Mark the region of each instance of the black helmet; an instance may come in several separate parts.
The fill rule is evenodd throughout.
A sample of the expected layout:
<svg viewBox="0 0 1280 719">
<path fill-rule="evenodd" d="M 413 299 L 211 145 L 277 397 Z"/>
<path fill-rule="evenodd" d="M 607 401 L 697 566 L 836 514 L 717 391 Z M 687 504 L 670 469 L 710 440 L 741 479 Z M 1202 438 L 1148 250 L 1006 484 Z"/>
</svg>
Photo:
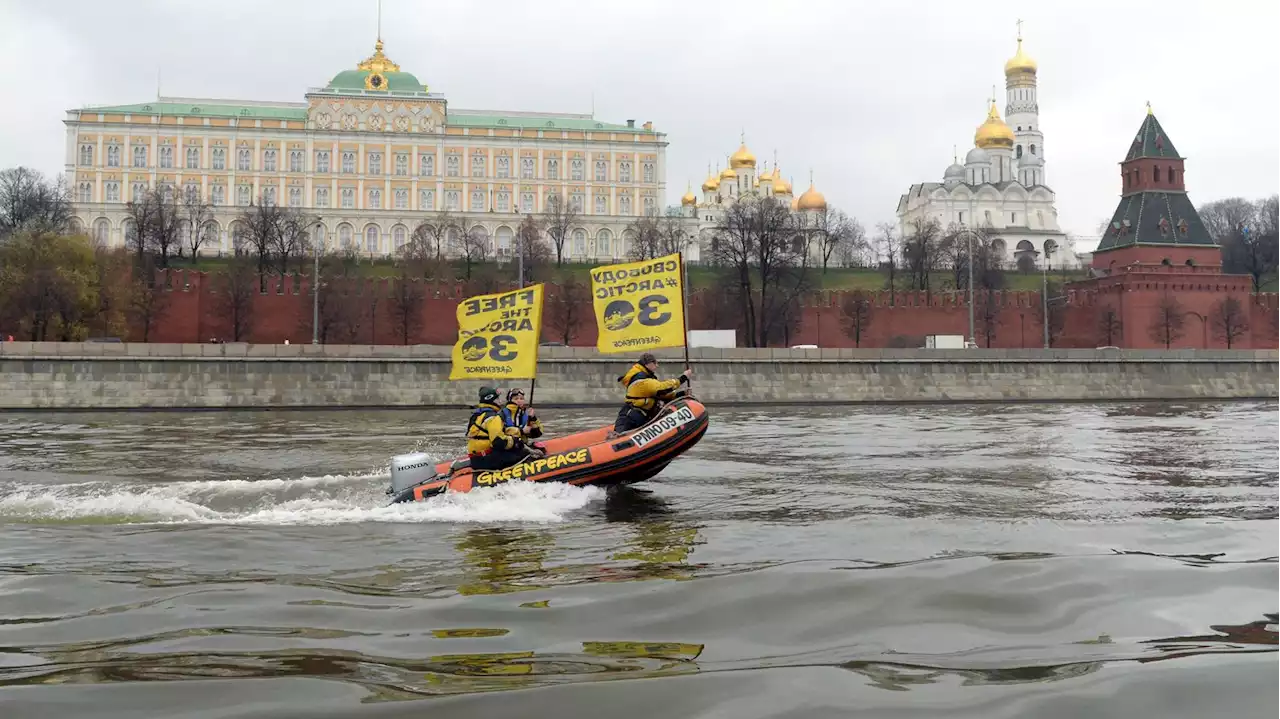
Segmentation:
<svg viewBox="0 0 1280 719">
<path fill-rule="evenodd" d="M 509 390 L 506 395 L 506 402 L 512 402 L 516 396 L 524 396 L 525 394 L 522 389 L 517 387 Z"/>
<path fill-rule="evenodd" d="M 479 400 L 483 403 L 492 403 L 498 398 L 498 391 L 492 387 L 488 386 L 482 386 L 479 390 Z"/>
</svg>

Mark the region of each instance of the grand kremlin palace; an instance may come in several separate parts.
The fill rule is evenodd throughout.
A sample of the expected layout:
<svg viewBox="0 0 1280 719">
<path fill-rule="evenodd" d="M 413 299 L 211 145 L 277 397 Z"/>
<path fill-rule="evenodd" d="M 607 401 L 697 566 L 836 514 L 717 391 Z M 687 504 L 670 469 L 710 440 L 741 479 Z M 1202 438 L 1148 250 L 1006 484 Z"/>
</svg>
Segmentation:
<svg viewBox="0 0 1280 719">
<path fill-rule="evenodd" d="M 259 102 L 166 98 L 148 103 L 75 109 L 67 112 L 67 176 L 71 181 L 75 222 L 107 246 L 120 246 L 131 232 L 126 203 L 154 186 L 196 191 L 213 206 L 213 220 L 205 225 L 210 252 L 228 252 L 234 245 L 237 218 L 250 203 L 275 203 L 303 208 L 320 219 L 316 232 L 329 248 L 351 248 L 368 255 L 392 254 L 429 215 L 445 210 L 482 225 L 499 257 L 511 254 L 512 238 L 524 214 L 544 212 L 549 198 L 560 194 L 580 216 L 563 249 L 568 260 L 625 258 L 625 228 L 643 213 L 659 213 L 664 195 L 666 138 L 648 122 L 604 123 L 582 114 L 498 113 L 455 109 L 385 55 L 380 38 L 372 55 L 351 69 L 340 72 L 323 88 L 309 90 L 303 103 Z"/>
</svg>

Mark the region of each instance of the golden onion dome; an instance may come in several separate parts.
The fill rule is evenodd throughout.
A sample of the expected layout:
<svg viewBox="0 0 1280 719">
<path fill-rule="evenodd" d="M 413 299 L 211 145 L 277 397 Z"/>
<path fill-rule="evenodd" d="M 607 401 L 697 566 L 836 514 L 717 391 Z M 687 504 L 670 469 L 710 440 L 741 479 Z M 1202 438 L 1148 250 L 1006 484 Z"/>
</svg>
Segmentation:
<svg viewBox="0 0 1280 719">
<path fill-rule="evenodd" d="M 737 173 L 731 167 L 727 167 L 722 171 L 720 172 L 719 177 L 720 180 L 728 179 L 732 179 L 737 177 Z"/>
<path fill-rule="evenodd" d="M 744 142 L 740 147 L 730 158 L 730 167 L 735 168 L 754 168 L 756 165 L 756 157 L 747 148 Z"/>
<path fill-rule="evenodd" d="M 686 192 L 681 199 L 682 206 L 691 206 L 696 205 L 697 201 L 696 197 L 690 188 Z"/>
<path fill-rule="evenodd" d="M 757 185 L 761 182 L 772 182 L 774 179 L 774 175 L 766 167 L 763 171 L 757 178 Z"/>
<path fill-rule="evenodd" d="M 1000 118 L 997 110 L 996 103 L 992 100 L 987 118 L 976 130 L 974 140 L 976 146 L 984 149 L 995 148 L 1012 148 L 1015 141 L 1014 132 Z"/>
<path fill-rule="evenodd" d="M 797 198 L 797 202 L 796 207 L 801 210 L 821 210 L 825 209 L 827 205 L 824 196 L 816 190 L 811 181 L 809 188 Z"/>
<path fill-rule="evenodd" d="M 702 183 L 701 188 L 704 192 L 713 192 L 718 189 L 719 181 L 716 175 L 711 172 L 711 168 L 708 164 L 708 178 Z"/>
<path fill-rule="evenodd" d="M 774 181 L 774 195 L 789 195 L 792 191 L 791 185 L 781 176 L 780 171 L 775 169 L 773 183 Z"/>
<path fill-rule="evenodd" d="M 1022 47 L 1022 39 L 1018 37 L 1018 43 L 1017 50 L 1014 56 L 1007 61 L 1005 65 L 1005 72 L 1006 76 L 1021 74 L 1035 74 L 1037 70 L 1037 66 L 1036 62 L 1024 53 Z"/>
</svg>

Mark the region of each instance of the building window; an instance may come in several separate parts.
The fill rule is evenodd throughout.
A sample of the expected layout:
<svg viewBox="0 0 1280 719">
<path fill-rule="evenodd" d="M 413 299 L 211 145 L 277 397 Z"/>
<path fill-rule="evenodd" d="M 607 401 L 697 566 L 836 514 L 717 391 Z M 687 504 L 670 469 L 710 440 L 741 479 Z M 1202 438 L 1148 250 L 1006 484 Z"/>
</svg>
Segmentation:
<svg viewBox="0 0 1280 719">
<path fill-rule="evenodd" d="M 645 216 L 653 216 L 656 212 L 656 206 L 655 199 L 651 196 L 647 196 L 643 198 L 644 212 Z"/>
<path fill-rule="evenodd" d="M 186 169 L 199 169 L 200 153 L 200 149 L 197 147 L 188 147 L 186 151 Z"/>
<path fill-rule="evenodd" d="M 501 156 L 496 159 L 496 176 L 499 178 L 506 179 L 510 177 L 510 158 L 505 156 Z"/>
<path fill-rule="evenodd" d="M 339 226 L 339 244 L 344 249 L 349 249 L 352 245 L 352 227 L 345 223 Z"/>
<path fill-rule="evenodd" d="M 242 184 L 237 187 L 237 204 L 240 206 L 247 206 L 250 204 L 251 196 L 251 186 Z"/>
<path fill-rule="evenodd" d="M 247 148 L 239 148 L 237 152 L 237 171 L 249 171 L 251 159 L 250 156 L 250 150 Z"/>
<path fill-rule="evenodd" d="M 957 215 L 958 217 L 958 223 L 963 225 L 964 221 L 964 211 L 958 211 Z"/>
<path fill-rule="evenodd" d="M 184 184 L 184 194 L 183 196 L 184 202 L 197 202 L 200 196 L 199 185 L 195 180 L 190 180 Z"/>
<path fill-rule="evenodd" d="M 647 162 L 643 164 L 643 182 L 648 183 L 654 183 L 654 167 L 653 163 Z"/>
<path fill-rule="evenodd" d="M 580 158 L 571 159 L 571 181 L 582 181 L 584 178 L 584 161 Z"/>
<path fill-rule="evenodd" d="M 396 252 L 401 252 L 406 242 L 406 227 L 398 225 L 393 230 L 393 241 Z"/>
<path fill-rule="evenodd" d="M 142 145 L 136 145 L 133 149 L 133 167 L 146 167 L 147 163 L 147 147 Z"/>
<path fill-rule="evenodd" d="M 355 153 L 350 151 L 343 151 L 341 157 L 342 166 L 341 169 L 342 173 L 347 174 L 351 174 L 355 172 L 355 166 L 356 162 L 355 157 Z"/>
<path fill-rule="evenodd" d="M 131 185 L 131 201 L 136 203 L 140 201 L 147 192 L 147 185 L 143 182 L 133 182 Z"/>
<path fill-rule="evenodd" d="M 377 252 L 379 249 L 379 231 L 377 227 L 371 225 L 366 230 L 366 251 L 373 253 Z"/>
<path fill-rule="evenodd" d="M 579 192 L 576 192 L 571 195 L 570 201 L 570 205 L 573 211 L 580 214 L 585 211 L 585 198 L 583 194 Z"/>
<path fill-rule="evenodd" d="M 211 167 L 215 170 L 225 170 L 226 166 L 226 152 L 225 148 L 215 148 L 212 150 Z"/>
<path fill-rule="evenodd" d="M 302 187 L 289 187 L 289 207 L 301 207 L 302 203 Z"/>
<path fill-rule="evenodd" d="M 370 189 L 368 193 L 368 205 L 369 209 L 381 209 L 382 205 L 381 200 L 381 190 L 377 189 Z"/>
<path fill-rule="evenodd" d="M 77 201 L 81 203 L 88 203 L 91 201 L 92 193 L 92 185 L 86 182 L 84 183 L 79 183 L 78 188 L 78 196 Z"/>
<path fill-rule="evenodd" d="M 632 163 L 629 161 L 623 161 L 619 163 L 619 182 L 624 183 L 632 183 Z"/>
<path fill-rule="evenodd" d="M 354 188 L 343 188 L 341 191 L 341 207 L 344 209 L 354 209 L 355 205 L 354 195 L 355 191 Z"/>
<path fill-rule="evenodd" d="M 109 145 L 107 149 L 107 167 L 120 167 L 120 148 L 116 145 Z"/>
<path fill-rule="evenodd" d="M 445 205 L 447 210 L 455 211 L 459 209 L 460 203 L 460 192 L 455 190 L 446 191 L 446 201 Z"/>
<path fill-rule="evenodd" d="M 329 208 L 329 188 L 325 187 L 319 187 L 321 188 L 316 188 L 315 205 L 318 208 Z"/>
<path fill-rule="evenodd" d="M 446 176 L 453 177 L 459 176 L 460 172 L 460 157 L 455 154 L 451 154 L 446 157 Z"/>
<path fill-rule="evenodd" d="M 161 146 L 159 149 L 159 165 L 161 168 L 170 169 L 173 167 L 173 146 Z"/>
<path fill-rule="evenodd" d="M 471 176 L 479 178 L 485 177 L 486 163 L 486 157 L 482 154 L 473 154 L 471 162 Z"/>
<path fill-rule="evenodd" d="M 573 252 L 575 257 L 585 257 L 586 253 L 586 241 L 587 235 L 585 230 L 580 229 L 573 231 Z"/>
<path fill-rule="evenodd" d="M 1011 218 L 1010 223 L 1011 225 L 1015 225 L 1017 224 L 1016 215 L 1016 211 L 1015 213 L 1011 213 Z"/>
<path fill-rule="evenodd" d="M 215 206 L 221 206 L 225 204 L 225 186 L 221 185 L 214 185 L 211 189 L 211 204 Z"/>
<path fill-rule="evenodd" d="M 604 160 L 596 160 L 594 167 L 594 174 L 595 182 L 600 183 L 607 182 L 607 162 Z"/>
<path fill-rule="evenodd" d="M 265 206 L 275 206 L 277 203 L 276 188 L 272 186 L 268 186 L 263 189 L 262 194 L 262 204 Z"/>
<path fill-rule="evenodd" d="M 435 169 L 434 164 L 435 156 L 431 154 L 420 154 L 420 175 L 425 176 L 433 176 L 435 173 Z"/>
<path fill-rule="evenodd" d="M 325 150 L 316 152 L 315 170 L 319 173 L 330 173 L 330 151 Z"/>
<path fill-rule="evenodd" d="M 407 153 L 397 153 L 395 156 L 395 162 L 394 171 L 396 176 L 408 176 L 409 156 Z"/>
<path fill-rule="evenodd" d="M 1029 147 L 1029 151 L 1031 155 L 1036 155 L 1037 152 L 1036 145 L 1032 144 Z"/>
<path fill-rule="evenodd" d="M 521 157 L 521 177 L 525 179 L 530 179 L 534 178 L 535 159 L 531 156 Z"/>
<path fill-rule="evenodd" d="M 91 166 L 93 157 L 93 144 L 81 144 L 79 148 L 79 158 L 78 163 L 82 166 Z"/>
<path fill-rule="evenodd" d="M 120 200 L 120 184 L 117 182 L 109 182 L 105 184 L 106 198 L 106 202 L 114 202 L 118 203 Z"/>
<path fill-rule="evenodd" d="M 534 193 L 530 192 L 525 192 L 521 194 L 521 211 L 527 213 L 532 213 L 534 210 Z"/>
<path fill-rule="evenodd" d="M 409 209 L 408 194 L 408 190 L 401 188 L 394 190 L 394 208 L 398 210 L 405 210 Z"/>
<path fill-rule="evenodd" d="M 607 210 L 607 200 L 605 196 L 601 195 L 597 195 L 594 201 L 595 205 L 594 210 L 594 214 L 601 215 L 606 214 Z"/>
<path fill-rule="evenodd" d="M 1045 227 L 1044 215 L 1042 210 L 1036 210 L 1037 225 L 1040 229 Z"/>
<path fill-rule="evenodd" d="M 1016 150 L 1016 158 L 1021 159 L 1023 156 L 1023 145 L 1017 145 Z"/>
<path fill-rule="evenodd" d="M 596 239 L 596 248 L 595 253 L 597 257 L 609 258 L 613 256 L 612 249 L 611 234 L 609 230 L 605 229 L 601 229 L 598 233 Z"/>
<path fill-rule="evenodd" d="M 547 159 L 547 166 L 546 177 L 549 179 L 559 179 L 559 164 L 557 159 Z"/>
<path fill-rule="evenodd" d="M 484 192 L 481 190 L 475 190 L 471 192 L 470 201 L 470 211 L 484 211 Z"/>
<path fill-rule="evenodd" d="M 619 212 L 621 215 L 628 216 L 632 214 L 632 199 L 630 195 L 622 195 L 619 199 Z"/>
<path fill-rule="evenodd" d="M 427 189 L 420 190 L 419 197 L 419 210 L 434 210 L 434 191 Z"/>
<path fill-rule="evenodd" d="M 496 203 L 496 210 L 503 213 L 510 212 L 510 193 L 503 191 L 498 193 L 497 192 Z"/>
<path fill-rule="evenodd" d="M 268 149 L 263 152 L 263 164 L 262 162 L 263 171 L 268 172 L 273 172 L 277 171 L 277 151 L 273 149 Z"/>
<path fill-rule="evenodd" d="M 373 175 L 383 175 L 382 164 L 382 152 L 372 152 L 368 154 L 368 174 Z"/>
<path fill-rule="evenodd" d="M 1160 168 L 1157 166 L 1153 166 L 1153 183 L 1160 183 Z"/>
<path fill-rule="evenodd" d="M 304 171 L 303 162 L 303 151 L 299 150 L 291 150 L 289 154 L 290 158 L 290 166 L 289 171 L 295 173 L 300 173 Z"/>
</svg>

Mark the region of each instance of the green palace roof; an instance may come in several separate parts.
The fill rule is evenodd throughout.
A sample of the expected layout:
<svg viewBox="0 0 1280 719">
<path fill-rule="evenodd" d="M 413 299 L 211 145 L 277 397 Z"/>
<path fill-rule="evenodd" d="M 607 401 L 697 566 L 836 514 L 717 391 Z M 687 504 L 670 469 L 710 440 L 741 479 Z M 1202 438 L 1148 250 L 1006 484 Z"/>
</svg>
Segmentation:
<svg viewBox="0 0 1280 719">
<path fill-rule="evenodd" d="M 104 106 L 84 107 L 79 111 L 118 114 L 227 117 L 247 117 L 264 119 L 307 120 L 307 107 L 287 105 L 241 105 L 210 103 L 159 101 L 157 102 Z"/>
</svg>

